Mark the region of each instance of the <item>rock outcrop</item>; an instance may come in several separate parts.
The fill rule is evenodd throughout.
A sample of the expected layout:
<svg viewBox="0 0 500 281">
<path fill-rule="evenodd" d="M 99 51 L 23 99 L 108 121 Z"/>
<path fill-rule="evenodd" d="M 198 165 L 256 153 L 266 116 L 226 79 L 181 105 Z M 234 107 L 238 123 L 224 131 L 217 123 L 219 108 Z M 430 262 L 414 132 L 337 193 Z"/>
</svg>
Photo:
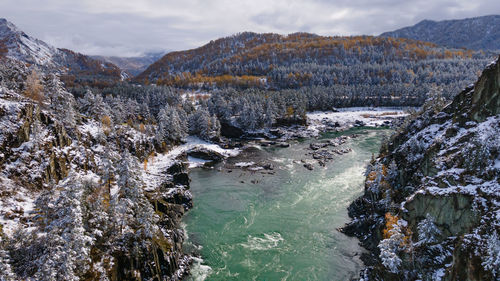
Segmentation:
<svg viewBox="0 0 500 281">
<path fill-rule="evenodd" d="M 367 267 L 362 274 L 363 280 L 500 280 L 500 219 L 498 215 L 500 211 L 500 64 L 497 60 L 486 68 L 477 82 L 457 95 L 451 103 L 440 105 L 442 100 L 438 98 L 430 100 L 424 105 L 419 113 L 409 117 L 398 131 L 382 146 L 379 157 L 372 162 L 368 169 L 364 195 L 356 200 L 349 208 L 349 214 L 354 220 L 342 229 L 345 233 L 358 237 L 370 253 L 363 257 Z"/>
</svg>

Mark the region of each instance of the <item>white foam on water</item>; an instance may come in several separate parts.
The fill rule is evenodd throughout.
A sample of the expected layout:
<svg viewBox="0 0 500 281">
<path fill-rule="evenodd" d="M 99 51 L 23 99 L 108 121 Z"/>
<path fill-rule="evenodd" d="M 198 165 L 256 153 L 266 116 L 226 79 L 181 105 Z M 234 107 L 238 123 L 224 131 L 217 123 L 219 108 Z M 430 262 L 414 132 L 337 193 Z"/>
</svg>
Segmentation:
<svg viewBox="0 0 500 281">
<path fill-rule="evenodd" d="M 253 205 L 250 205 L 249 210 L 249 218 L 244 217 L 245 221 L 245 228 L 249 228 L 250 226 L 254 224 L 254 221 L 257 213 Z"/>
<path fill-rule="evenodd" d="M 363 174 L 365 169 L 363 165 L 357 165 L 348 168 L 343 172 L 331 178 L 326 178 L 320 181 L 321 185 L 330 187 L 334 186 L 336 190 L 342 191 L 346 191 L 353 187 L 354 185 L 358 185 L 363 182 L 365 178 Z"/>
<path fill-rule="evenodd" d="M 274 157 L 270 159 L 272 161 L 278 163 L 285 163 L 285 161 L 289 161 L 291 159 L 284 158 L 280 158 Z"/>
<path fill-rule="evenodd" d="M 190 168 L 202 167 L 205 163 L 210 162 L 211 162 L 211 160 L 207 160 L 193 157 L 192 156 L 188 156 L 189 169 Z"/>
<path fill-rule="evenodd" d="M 281 241 L 285 241 L 284 240 L 279 233 L 275 232 L 269 234 L 265 233 L 262 235 L 265 237 L 257 237 L 249 235 L 246 243 L 241 243 L 241 247 L 242 246 L 251 250 L 268 250 L 277 247 Z"/>
<path fill-rule="evenodd" d="M 202 281 L 207 279 L 209 275 L 213 272 L 213 270 L 210 266 L 203 264 L 203 259 L 195 257 L 193 257 L 193 263 L 190 270 L 190 275 L 188 279 L 190 280 L 197 281 Z"/>
</svg>

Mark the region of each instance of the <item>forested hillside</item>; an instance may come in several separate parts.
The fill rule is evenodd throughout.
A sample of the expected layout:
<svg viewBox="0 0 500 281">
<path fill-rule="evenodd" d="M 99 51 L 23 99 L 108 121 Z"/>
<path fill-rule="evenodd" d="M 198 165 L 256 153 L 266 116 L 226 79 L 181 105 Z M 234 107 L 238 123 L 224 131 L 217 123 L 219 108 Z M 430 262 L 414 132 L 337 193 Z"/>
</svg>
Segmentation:
<svg viewBox="0 0 500 281">
<path fill-rule="evenodd" d="M 155 168 L 154 157 L 172 148 L 186 133 L 172 130 L 180 118 L 172 115 L 180 100 L 160 90 L 153 95 L 161 106 L 153 115 L 148 107 L 123 97 L 105 97 L 87 90 L 83 97 L 77 99 L 65 89 L 57 74 L 43 72 L 16 60 L 0 57 L 0 211 L 0 280 L 131 280 L 140 277 L 144 279 L 178 280 L 186 271 L 190 258 L 182 252 L 183 231 L 179 228 L 180 218 L 192 204 L 186 167 L 173 158 L 157 162 L 165 166 Z"/>
<path fill-rule="evenodd" d="M 296 89 L 307 87 L 324 87 L 325 94 L 333 90 L 344 96 L 374 97 L 392 104 L 397 100 L 410 96 L 419 98 L 435 86 L 442 88 L 445 96 L 455 93 L 476 79 L 478 72 L 491 59 L 491 55 L 464 49 L 448 49 L 429 43 L 407 39 L 397 39 L 365 36 L 351 37 L 326 37 L 305 33 L 297 33 L 286 36 L 275 34 L 259 34 L 247 32 L 219 39 L 196 49 L 169 53 L 135 78 L 137 82 L 186 88 L 200 88 L 209 89 L 225 87 L 246 88 L 257 88 L 269 90 Z"/>
</svg>

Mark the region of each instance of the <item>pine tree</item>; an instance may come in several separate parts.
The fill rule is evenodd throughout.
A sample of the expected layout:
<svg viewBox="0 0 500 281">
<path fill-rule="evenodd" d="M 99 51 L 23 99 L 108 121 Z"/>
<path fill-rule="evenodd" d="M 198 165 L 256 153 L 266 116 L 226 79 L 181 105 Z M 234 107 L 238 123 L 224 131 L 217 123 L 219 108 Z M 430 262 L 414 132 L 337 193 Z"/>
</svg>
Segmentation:
<svg viewBox="0 0 500 281">
<path fill-rule="evenodd" d="M 45 248 L 43 255 L 38 258 L 36 262 L 38 266 L 34 278 L 41 280 L 79 280 L 82 275 L 89 269 L 90 257 L 90 247 L 92 240 L 85 231 L 84 227 L 81 203 L 82 197 L 82 192 L 81 177 L 73 172 L 57 187 L 62 190 L 58 197 L 52 202 L 53 207 L 49 221 L 44 230 L 48 234 L 44 238 L 43 244 Z"/>
<path fill-rule="evenodd" d="M 169 106 L 161 109 L 158 115 L 158 127 L 156 136 L 157 136 L 158 141 L 162 142 L 164 141 L 171 142 L 175 142 L 179 141 L 187 135 L 187 131 L 186 120 L 181 120 L 178 113 L 177 109 Z"/>
<path fill-rule="evenodd" d="M 220 124 L 215 116 L 211 117 L 209 113 L 206 109 L 200 108 L 194 113 L 189 117 L 189 134 L 198 136 L 203 139 L 208 140 L 215 138 L 220 136 Z"/>
<path fill-rule="evenodd" d="M 47 77 L 46 87 L 50 101 L 50 107 L 56 114 L 61 122 L 65 125 L 72 128 L 76 126 L 77 115 L 75 110 L 76 106 L 75 100 L 72 94 L 63 89 L 63 85 L 59 78 L 57 74 L 52 74 Z"/>
<path fill-rule="evenodd" d="M 399 273 L 399 266 L 401 265 L 402 261 L 398 254 L 401 249 L 402 251 L 402 246 L 404 243 L 404 236 L 399 225 L 400 224 L 395 223 L 389 231 L 390 237 L 382 240 L 378 246 L 380 250 L 380 254 L 379 256 L 382 261 L 382 264 L 393 273 Z"/>
<path fill-rule="evenodd" d="M 419 244 L 429 244 L 437 242 L 441 232 L 436 226 L 434 217 L 433 217 L 428 213 L 427 212 L 426 216 L 427 217 L 420 222 L 419 221 L 417 228 L 418 232 Z"/>
<path fill-rule="evenodd" d="M 493 277 L 500 278 L 500 239 L 495 230 L 489 237 L 487 241 L 487 245 L 486 251 L 487 255 L 483 257 L 484 261 L 482 263 L 485 269 L 491 271 Z"/>
<path fill-rule="evenodd" d="M 4 242 L 1 234 L 0 237 L 0 280 L 5 281 L 12 281 L 20 279 L 15 277 L 17 276 L 13 273 L 10 263 L 9 253 L 7 251 L 3 250 L 3 246 Z"/>
<path fill-rule="evenodd" d="M 120 162 L 117 169 L 119 176 L 117 183 L 119 188 L 115 214 L 116 215 L 120 233 L 132 232 L 136 237 L 151 238 L 157 229 L 156 223 L 157 217 L 154 212 L 152 205 L 145 196 L 143 190 L 143 184 L 141 180 L 139 167 L 137 161 L 126 151 L 122 153 Z"/>
</svg>

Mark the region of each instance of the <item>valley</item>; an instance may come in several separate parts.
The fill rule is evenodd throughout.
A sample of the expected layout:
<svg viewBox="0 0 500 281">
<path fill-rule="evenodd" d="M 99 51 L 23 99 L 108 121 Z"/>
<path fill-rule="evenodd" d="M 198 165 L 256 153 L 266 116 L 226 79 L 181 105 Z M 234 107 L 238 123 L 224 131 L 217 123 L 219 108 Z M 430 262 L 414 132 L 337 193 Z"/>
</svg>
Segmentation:
<svg viewBox="0 0 500 281">
<path fill-rule="evenodd" d="M 163 53 L 145 52 L 143 56 L 91 55 L 53 46 L 26 33 L 8 20 L 0 18 L 0 280 L 432 280 L 499 280 L 500 272 L 500 63 L 494 45 L 500 25 L 497 15 L 450 21 L 429 21 L 381 35 L 319 35 L 303 31 L 286 34 L 242 32 L 216 39 L 191 49 Z"/>
</svg>

